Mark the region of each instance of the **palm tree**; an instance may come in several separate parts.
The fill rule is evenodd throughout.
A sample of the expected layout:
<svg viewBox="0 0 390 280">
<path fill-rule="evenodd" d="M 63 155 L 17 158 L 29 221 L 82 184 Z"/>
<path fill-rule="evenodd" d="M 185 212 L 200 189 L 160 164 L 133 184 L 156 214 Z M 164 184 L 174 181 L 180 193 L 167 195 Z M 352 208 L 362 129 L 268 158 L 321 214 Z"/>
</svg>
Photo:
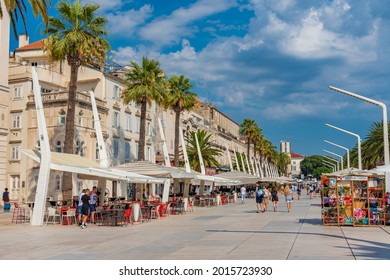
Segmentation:
<svg viewBox="0 0 390 280">
<path fill-rule="evenodd" d="M 374 168 L 376 166 L 384 163 L 384 152 L 383 129 L 383 122 L 374 122 L 371 126 L 369 130 L 369 134 L 366 136 L 365 140 L 362 144 L 361 149 L 362 147 L 362 163 L 365 168 L 370 169 Z"/>
<path fill-rule="evenodd" d="M 103 64 L 110 44 L 102 37 L 106 35 L 105 24 L 106 26 L 106 18 L 96 15 L 99 5 L 95 4 L 90 4 L 82 5 L 78 0 L 71 4 L 70 2 L 60 1 L 57 6 L 58 14 L 59 18 L 49 17 L 49 22 L 48 29 L 44 32 L 49 35 L 45 40 L 45 45 L 44 49 L 53 61 L 62 61 L 66 59 L 70 67 L 71 72 L 70 75 L 69 92 L 66 119 L 65 138 L 64 153 L 74 153 L 75 113 L 78 73 L 79 67 L 83 64 Z M 63 178 L 63 191 L 64 199 L 71 199 L 72 183 L 71 174 L 65 172 Z"/>
<path fill-rule="evenodd" d="M 178 167 L 179 165 L 179 137 L 180 117 L 181 113 L 185 110 L 189 110 L 193 109 L 196 105 L 198 101 L 197 94 L 190 91 L 192 87 L 190 80 L 182 75 L 178 76 L 173 75 L 169 80 L 169 84 L 170 92 L 167 96 L 165 102 L 165 106 L 172 109 L 175 113 L 175 131 L 174 154 L 174 165 Z"/>
<path fill-rule="evenodd" d="M 283 174 L 287 176 L 287 167 L 291 162 L 291 160 L 287 153 L 277 153 L 277 163 L 276 163 L 279 174 Z"/>
<path fill-rule="evenodd" d="M 140 127 L 138 158 L 139 161 L 145 160 L 146 119 L 147 105 L 151 106 L 151 105 L 154 100 L 157 104 L 161 104 L 165 99 L 167 88 L 167 84 L 164 77 L 164 73 L 160 66 L 159 62 L 155 59 L 149 59 L 146 57 L 142 57 L 142 65 L 140 66 L 134 61 L 131 62 L 132 69 L 126 73 L 126 81 L 127 85 L 122 94 L 123 101 L 127 104 L 132 101 L 141 106 Z"/>
<path fill-rule="evenodd" d="M 257 127 L 253 135 L 252 136 L 252 141 L 254 145 L 254 157 L 256 157 L 257 149 L 258 151 L 259 146 L 261 146 L 261 142 L 264 140 L 264 136 L 261 128 Z"/>
<path fill-rule="evenodd" d="M 248 144 L 247 151 L 247 155 L 250 156 L 250 143 L 252 139 L 252 137 L 256 132 L 258 128 L 258 126 L 254 120 L 247 118 L 245 119 L 244 119 L 243 123 L 240 124 L 240 134 L 246 136 L 247 138 L 247 146 Z"/>
<path fill-rule="evenodd" d="M 219 156 L 223 153 L 218 149 L 214 148 L 210 139 L 211 134 L 207 134 L 206 130 L 197 130 L 196 132 L 192 131 L 186 135 L 187 149 L 188 156 L 190 164 L 194 170 L 200 171 L 200 165 L 195 137 L 197 136 L 202 156 L 205 166 L 212 166 L 219 167 L 220 165 L 215 157 Z"/>
<path fill-rule="evenodd" d="M 26 10 L 25 0 L 1 0 L 4 4 L 5 8 L 8 13 L 10 17 L 10 21 L 13 28 L 15 38 L 17 38 L 18 33 L 17 32 L 16 24 L 18 20 L 18 13 L 21 16 L 26 34 L 28 33 L 27 31 L 26 14 L 25 16 Z M 28 0 L 32 9 L 33 13 L 35 17 L 41 16 L 43 20 L 46 27 L 48 23 L 48 16 L 47 11 L 48 5 L 52 5 L 50 0 Z M 3 16 L 3 10 L 0 2 L 0 20 Z"/>
</svg>

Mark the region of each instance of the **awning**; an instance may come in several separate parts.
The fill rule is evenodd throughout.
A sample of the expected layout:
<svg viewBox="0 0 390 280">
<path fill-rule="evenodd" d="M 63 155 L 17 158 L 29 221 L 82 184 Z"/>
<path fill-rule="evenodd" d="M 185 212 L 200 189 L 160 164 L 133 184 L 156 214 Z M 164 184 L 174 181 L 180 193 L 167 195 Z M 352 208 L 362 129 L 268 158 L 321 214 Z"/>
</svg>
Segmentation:
<svg viewBox="0 0 390 280">
<path fill-rule="evenodd" d="M 112 167 L 117 170 L 125 171 L 129 171 L 133 172 L 147 176 L 162 178 L 185 179 L 192 179 L 196 178 L 196 176 L 181 169 L 176 167 L 169 167 L 152 163 L 148 161 L 138 161 L 140 162 L 128 163 Z"/>
<path fill-rule="evenodd" d="M 362 170 L 355 168 L 344 169 L 336 172 L 330 173 L 325 173 L 322 175 L 330 177 L 341 176 L 358 176 L 375 177 L 379 177 L 384 176 L 384 172 L 386 172 L 386 165 L 384 166 L 379 166 L 373 170 L 367 171 L 369 170 Z M 390 164 L 387 169 L 390 171 Z"/>
<path fill-rule="evenodd" d="M 246 185 L 255 184 L 258 180 L 259 182 L 260 178 L 250 174 L 237 171 L 229 171 L 231 172 L 221 173 L 216 176 L 226 179 L 228 179 L 238 181 L 237 184 L 238 185 Z"/>
<path fill-rule="evenodd" d="M 197 178 L 192 180 L 192 184 L 196 185 L 200 185 L 200 181 L 202 180 L 206 182 L 213 182 L 215 185 L 220 186 L 224 186 L 235 185 L 239 184 L 239 181 L 237 180 L 229 179 L 218 176 L 204 175 L 196 171 L 192 170 L 191 169 L 191 173 L 196 176 L 196 177 Z"/>
<path fill-rule="evenodd" d="M 167 179 L 162 178 L 158 178 L 141 175 L 136 173 L 127 171 L 117 170 L 113 168 L 103 168 L 97 163 L 81 156 L 72 154 L 63 153 L 51 152 L 51 164 L 50 169 L 53 170 L 69 172 L 85 175 L 97 177 L 103 177 L 112 180 L 122 180 L 134 183 L 163 183 Z M 30 150 L 18 149 L 23 153 L 37 162 L 40 162 L 41 155 L 39 150 Z"/>
</svg>

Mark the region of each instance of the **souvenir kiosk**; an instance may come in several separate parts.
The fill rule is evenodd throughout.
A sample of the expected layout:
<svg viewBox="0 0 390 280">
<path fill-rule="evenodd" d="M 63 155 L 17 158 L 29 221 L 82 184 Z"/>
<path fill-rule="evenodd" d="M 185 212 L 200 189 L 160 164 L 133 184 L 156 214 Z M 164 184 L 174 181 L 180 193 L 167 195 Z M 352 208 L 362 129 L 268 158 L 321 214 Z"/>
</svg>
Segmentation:
<svg viewBox="0 0 390 280">
<path fill-rule="evenodd" d="M 324 225 L 349 226 L 375 226 L 386 225 L 386 213 L 388 206 L 387 197 L 385 200 L 384 183 L 384 178 L 375 174 L 363 173 L 343 175 L 330 174 L 322 178 L 322 219 Z"/>
</svg>

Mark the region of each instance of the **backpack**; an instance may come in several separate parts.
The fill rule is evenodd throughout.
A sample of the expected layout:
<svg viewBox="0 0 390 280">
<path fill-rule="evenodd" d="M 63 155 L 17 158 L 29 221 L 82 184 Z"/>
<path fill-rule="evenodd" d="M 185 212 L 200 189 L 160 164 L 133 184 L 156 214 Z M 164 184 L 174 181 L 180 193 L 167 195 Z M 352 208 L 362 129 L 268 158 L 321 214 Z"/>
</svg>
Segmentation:
<svg viewBox="0 0 390 280">
<path fill-rule="evenodd" d="M 263 197 L 264 196 L 264 192 L 262 188 L 259 188 L 257 191 L 257 197 Z"/>
</svg>

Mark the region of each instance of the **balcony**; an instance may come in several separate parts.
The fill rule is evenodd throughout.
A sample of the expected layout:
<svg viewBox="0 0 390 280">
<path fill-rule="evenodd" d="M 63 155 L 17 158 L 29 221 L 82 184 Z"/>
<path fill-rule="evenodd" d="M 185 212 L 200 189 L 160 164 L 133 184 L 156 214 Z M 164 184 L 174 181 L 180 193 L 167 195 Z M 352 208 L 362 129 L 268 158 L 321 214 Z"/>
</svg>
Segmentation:
<svg viewBox="0 0 390 280">
<path fill-rule="evenodd" d="M 49 93 L 41 94 L 42 99 L 42 103 L 45 105 L 49 105 L 57 103 L 62 103 L 66 104 L 68 101 L 68 91 L 55 91 Z M 89 94 L 82 92 L 77 92 L 76 95 L 76 103 L 80 103 L 86 105 L 90 105 L 91 107 L 91 98 Z M 96 102 L 98 109 L 108 112 L 109 110 L 106 106 L 106 102 L 96 98 Z M 35 106 L 34 95 L 30 94 L 28 97 L 27 107 L 31 106 Z"/>
</svg>

